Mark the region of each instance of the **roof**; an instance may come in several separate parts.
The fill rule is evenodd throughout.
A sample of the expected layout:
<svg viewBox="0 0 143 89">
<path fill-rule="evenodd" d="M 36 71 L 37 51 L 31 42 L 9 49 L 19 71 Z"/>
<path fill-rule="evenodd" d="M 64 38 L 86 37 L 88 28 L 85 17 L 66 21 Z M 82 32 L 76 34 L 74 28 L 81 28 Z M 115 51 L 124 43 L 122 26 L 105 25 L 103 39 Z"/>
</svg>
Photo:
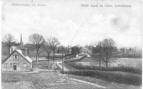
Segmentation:
<svg viewBox="0 0 143 89">
<path fill-rule="evenodd" d="M 32 59 L 30 57 L 26 56 L 24 57 L 30 62 L 32 62 Z"/>
<path fill-rule="evenodd" d="M 30 57 L 26 56 L 24 56 L 21 50 L 15 49 L 7 58 L 2 61 L 3 64 L 7 59 L 8 61 L 8 58 L 16 52 L 21 55 L 24 59 L 30 63 L 32 63 L 32 59 Z"/>
</svg>

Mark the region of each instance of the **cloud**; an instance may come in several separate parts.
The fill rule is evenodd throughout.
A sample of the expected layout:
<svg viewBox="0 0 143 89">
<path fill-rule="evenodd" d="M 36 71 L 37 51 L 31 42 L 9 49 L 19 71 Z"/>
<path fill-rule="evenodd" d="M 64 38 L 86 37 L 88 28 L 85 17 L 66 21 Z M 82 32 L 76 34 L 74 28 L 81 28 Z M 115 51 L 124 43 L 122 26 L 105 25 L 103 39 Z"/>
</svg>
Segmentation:
<svg viewBox="0 0 143 89">
<path fill-rule="evenodd" d="M 130 26 L 130 20 L 128 16 L 129 15 L 122 14 L 121 15 L 111 18 L 111 22 L 110 22 L 112 27 L 119 30 L 119 31 L 123 32 L 127 30 L 129 30 Z"/>
</svg>

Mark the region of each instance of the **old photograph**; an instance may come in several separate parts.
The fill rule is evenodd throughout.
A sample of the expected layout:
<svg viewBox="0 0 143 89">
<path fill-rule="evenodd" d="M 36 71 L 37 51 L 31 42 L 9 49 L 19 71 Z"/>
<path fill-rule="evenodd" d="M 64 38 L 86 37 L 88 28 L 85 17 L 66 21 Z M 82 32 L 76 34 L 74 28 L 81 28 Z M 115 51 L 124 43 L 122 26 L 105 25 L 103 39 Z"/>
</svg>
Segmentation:
<svg viewBox="0 0 143 89">
<path fill-rule="evenodd" d="M 2 21 L 1 26 L 1 82 L 1 88 L 4 89 L 142 89 L 142 46 L 141 41 L 142 31 L 141 25 L 143 25 L 141 20 L 143 14 L 141 6 L 143 5 L 143 0 L 2 0 L 1 13 L 2 11 L 1 18 Z"/>
</svg>

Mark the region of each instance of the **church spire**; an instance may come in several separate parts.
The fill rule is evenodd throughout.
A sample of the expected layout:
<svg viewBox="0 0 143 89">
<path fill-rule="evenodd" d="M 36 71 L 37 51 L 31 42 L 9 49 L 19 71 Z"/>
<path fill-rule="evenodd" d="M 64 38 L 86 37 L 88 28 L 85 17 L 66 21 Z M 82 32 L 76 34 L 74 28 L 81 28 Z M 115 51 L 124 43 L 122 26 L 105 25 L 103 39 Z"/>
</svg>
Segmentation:
<svg viewBox="0 0 143 89">
<path fill-rule="evenodd" d="M 23 44 L 22 35 L 21 33 L 20 40 L 20 47 L 23 48 Z"/>
</svg>

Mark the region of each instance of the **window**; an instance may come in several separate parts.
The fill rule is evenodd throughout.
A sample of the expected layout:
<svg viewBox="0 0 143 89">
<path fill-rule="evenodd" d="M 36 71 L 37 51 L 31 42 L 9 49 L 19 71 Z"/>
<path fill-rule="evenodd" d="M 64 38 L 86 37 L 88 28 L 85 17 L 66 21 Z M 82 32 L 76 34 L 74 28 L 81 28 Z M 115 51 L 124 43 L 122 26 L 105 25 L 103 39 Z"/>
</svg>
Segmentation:
<svg viewBox="0 0 143 89">
<path fill-rule="evenodd" d="M 15 59 L 18 59 L 18 55 L 15 55 Z"/>
<path fill-rule="evenodd" d="M 18 55 L 16 54 L 14 55 L 13 56 L 13 61 L 16 61 L 14 62 L 19 61 Z"/>
</svg>

